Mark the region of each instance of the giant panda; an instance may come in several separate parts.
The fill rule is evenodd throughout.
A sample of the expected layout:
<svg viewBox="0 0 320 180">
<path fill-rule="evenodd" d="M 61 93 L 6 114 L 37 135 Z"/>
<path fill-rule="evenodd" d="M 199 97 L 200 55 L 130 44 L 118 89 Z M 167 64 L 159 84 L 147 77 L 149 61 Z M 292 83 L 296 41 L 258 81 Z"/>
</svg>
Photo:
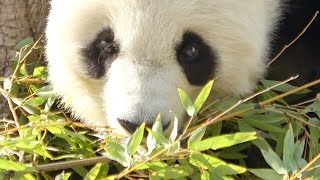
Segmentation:
<svg viewBox="0 0 320 180">
<path fill-rule="evenodd" d="M 266 64 L 272 53 L 273 47 L 272 41 L 278 39 L 277 32 L 283 32 L 279 28 L 286 12 L 286 0 L 173 0 L 70 0 L 66 1 L 52 0 L 46 32 L 46 56 L 48 64 L 49 80 L 54 90 L 62 99 L 62 103 L 72 111 L 74 117 L 80 119 L 87 124 L 97 126 L 109 126 L 117 133 L 128 135 L 144 122 L 151 127 L 158 114 L 161 114 L 163 129 L 167 132 L 172 129 L 174 116 L 179 119 L 179 127 L 183 126 L 183 120 L 186 114 L 179 97 L 177 88 L 183 89 L 193 100 L 204 85 L 211 79 L 215 79 L 214 86 L 209 98 L 211 100 L 227 96 L 243 96 L 253 92 L 259 80 L 264 77 L 268 68 Z"/>
</svg>

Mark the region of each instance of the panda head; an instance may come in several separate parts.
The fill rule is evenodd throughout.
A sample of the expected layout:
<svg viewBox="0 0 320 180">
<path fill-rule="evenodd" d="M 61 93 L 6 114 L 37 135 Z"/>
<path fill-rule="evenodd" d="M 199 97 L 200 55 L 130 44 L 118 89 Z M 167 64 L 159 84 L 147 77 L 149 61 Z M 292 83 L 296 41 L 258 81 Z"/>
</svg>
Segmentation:
<svg viewBox="0 0 320 180">
<path fill-rule="evenodd" d="M 216 98 L 228 95 L 242 95 L 252 91 L 258 79 L 263 76 L 265 69 L 265 60 L 268 43 L 268 37 L 278 16 L 278 0 L 248 0 L 244 1 L 234 0 L 192 0 L 188 1 L 180 0 L 175 1 L 165 0 L 158 1 L 152 0 L 71 0 L 65 1 L 53 0 L 46 33 L 47 39 L 46 53 L 49 69 L 49 79 L 56 93 L 61 96 L 65 106 L 71 109 L 74 115 L 90 125 L 107 126 L 114 128 L 116 132 L 124 134 L 130 133 L 143 122 L 151 127 L 157 115 L 161 114 L 163 127 L 168 131 L 172 126 L 173 115 L 177 116 L 179 120 L 184 120 L 185 112 L 179 100 L 177 88 L 182 88 L 192 99 L 197 95 L 202 86 L 212 79 L 216 78 L 214 89 L 210 98 Z"/>
</svg>

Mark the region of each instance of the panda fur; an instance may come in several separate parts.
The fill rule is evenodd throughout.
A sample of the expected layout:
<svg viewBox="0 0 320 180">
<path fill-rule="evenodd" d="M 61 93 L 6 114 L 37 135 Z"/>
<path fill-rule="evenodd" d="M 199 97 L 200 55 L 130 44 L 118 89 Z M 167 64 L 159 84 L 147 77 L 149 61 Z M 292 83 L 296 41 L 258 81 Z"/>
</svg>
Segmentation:
<svg viewBox="0 0 320 180">
<path fill-rule="evenodd" d="M 226 96 L 241 96 L 250 93 L 254 90 L 258 80 L 264 77 L 267 69 L 266 64 L 270 54 L 270 42 L 278 37 L 274 35 L 284 12 L 284 0 L 206 0 L 174 1 L 164 0 L 160 1 L 150 0 L 89 0 L 52 0 L 46 33 L 47 40 L 46 51 L 48 66 L 49 78 L 54 90 L 62 99 L 63 104 L 72 111 L 74 116 L 80 119 L 86 124 L 98 126 L 108 126 L 115 129 L 117 133 L 128 134 L 144 121 L 149 127 L 160 112 L 163 126 L 168 132 L 173 126 L 172 120 L 174 115 L 180 120 L 184 119 L 185 113 L 184 109 L 180 102 L 177 88 L 182 88 L 193 100 L 208 80 L 216 78 L 213 90 L 209 99 L 214 99 Z M 183 125 L 182 120 L 179 125 Z"/>
<path fill-rule="evenodd" d="M 281 50 L 300 34 L 303 33 L 301 37 L 282 53 L 271 65 L 268 72 L 268 78 L 271 79 L 283 80 L 291 76 L 298 75 L 300 77 L 289 83 L 299 86 L 318 79 L 320 78 L 320 38 L 319 34 L 320 30 L 320 15 L 316 16 L 311 25 L 303 32 L 303 31 L 310 22 L 311 20 L 320 9 L 320 1 L 316 0 L 291 0 L 283 5 L 283 17 L 279 24 L 279 29 L 277 32 L 275 37 L 271 43 L 272 47 L 270 52 L 269 59 L 273 59 Z M 311 98 L 320 92 L 320 86 L 318 85 L 309 88 L 314 92 L 309 94 L 306 98 L 307 99 Z"/>
</svg>

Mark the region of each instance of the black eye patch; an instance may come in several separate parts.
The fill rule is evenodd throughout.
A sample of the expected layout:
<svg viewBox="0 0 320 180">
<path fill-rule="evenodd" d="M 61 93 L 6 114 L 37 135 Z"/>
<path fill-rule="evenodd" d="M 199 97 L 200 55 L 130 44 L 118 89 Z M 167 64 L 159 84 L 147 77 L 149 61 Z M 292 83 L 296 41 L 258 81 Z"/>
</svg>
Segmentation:
<svg viewBox="0 0 320 180">
<path fill-rule="evenodd" d="M 204 85 L 213 78 L 213 74 L 214 72 L 216 55 L 211 47 L 205 43 L 203 39 L 198 35 L 189 31 L 184 34 L 181 42 L 176 48 L 176 56 L 177 60 L 183 69 L 189 83 L 193 85 L 200 86 Z"/>
<path fill-rule="evenodd" d="M 114 40 L 114 34 L 112 30 L 108 28 L 107 28 L 98 33 L 95 39 L 85 48 L 81 50 L 81 52 L 84 58 L 84 62 L 86 67 L 87 73 L 89 77 L 98 79 L 105 75 L 112 63 L 116 58 L 119 52 L 119 47 L 118 43 Z"/>
</svg>

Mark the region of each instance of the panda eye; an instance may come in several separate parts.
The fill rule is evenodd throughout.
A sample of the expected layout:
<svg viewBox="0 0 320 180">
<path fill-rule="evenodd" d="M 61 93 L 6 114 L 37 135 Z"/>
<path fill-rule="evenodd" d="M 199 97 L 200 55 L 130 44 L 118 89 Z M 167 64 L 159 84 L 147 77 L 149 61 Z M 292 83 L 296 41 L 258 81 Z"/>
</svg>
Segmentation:
<svg viewBox="0 0 320 180">
<path fill-rule="evenodd" d="M 199 56 L 199 49 L 197 45 L 195 44 L 191 44 L 193 45 L 188 46 L 185 48 L 184 49 L 182 53 L 182 55 L 183 59 L 187 62 L 192 62 L 198 59 L 197 57 Z"/>
<path fill-rule="evenodd" d="M 120 52 L 120 45 L 115 39 L 112 29 L 108 28 L 106 28 L 97 34 L 94 40 L 85 47 L 86 48 L 81 49 L 81 52 L 83 56 L 84 65 L 87 71 L 87 75 L 90 77 L 95 78 L 100 78 L 104 76 L 107 72 L 113 62 L 117 57 L 119 52 Z"/>
<path fill-rule="evenodd" d="M 216 51 L 204 41 L 201 36 L 191 31 L 187 31 L 183 34 L 181 42 L 175 47 L 176 58 L 188 81 L 192 85 L 201 86 L 208 82 L 208 81 L 214 77 L 215 66 L 217 57 L 216 55 Z"/>
<path fill-rule="evenodd" d="M 116 54 L 117 54 L 117 53 L 119 49 L 116 43 L 114 42 L 108 42 L 104 40 L 102 41 L 98 44 L 98 48 L 101 54 L 100 55 L 100 56 L 107 57 L 112 56 Z"/>
</svg>

